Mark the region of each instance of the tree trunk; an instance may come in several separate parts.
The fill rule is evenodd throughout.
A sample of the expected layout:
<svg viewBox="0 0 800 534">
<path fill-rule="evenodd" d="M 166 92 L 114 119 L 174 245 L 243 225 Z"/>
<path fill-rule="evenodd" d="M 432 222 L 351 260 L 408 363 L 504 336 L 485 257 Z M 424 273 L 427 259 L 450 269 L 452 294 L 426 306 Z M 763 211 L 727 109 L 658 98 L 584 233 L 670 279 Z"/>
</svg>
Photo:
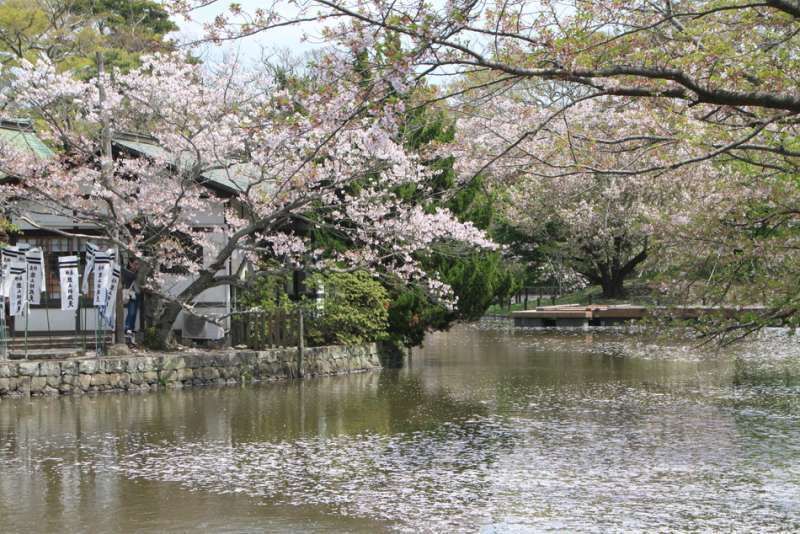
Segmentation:
<svg viewBox="0 0 800 534">
<path fill-rule="evenodd" d="M 164 350 L 170 345 L 172 338 L 172 327 L 181 310 L 181 306 L 175 302 L 166 302 L 154 296 L 148 296 L 149 308 L 152 312 L 151 325 L 148 332 L 145 332 L 145 339 L 147 348 L 158 350 Z"/>
<path fill-rule="evenodd" d="M 619 273 L 615 273 L 615 276 L 610 277 L 606 277 L 601 281 L 602 293 L 602 297 L 606 299 L 616 299 L 614 300 L 624 299 L 626 295 L 624 287 L 624 277 L 619 275 Z"/>
<path fill-rule="evenodd" d="M 636 267 L 644 261 L 648 256 L 647 240 L 643 246 L 639 253 L 624 263 L 618 258 L 609 263 L 595 263 L 593 270 L 585 271 L 581 271 L 591 282 L 601 285 L 602 289 L 602 298 L 609 299 L 620 300 L 626 298 L 626 292 L 624 286 L 624 281 L 636 272 Z"/>
<path fill-rule="evenodd" d="M 100 108 L 102 128 L 101 163 L 101 174 L 104 182 L 108 183 L 114 173 L 111 123 L 106 101 L 105 70 L 104 59 L 101 52 L 96 52 L 96 63 L 98 71 L 97 81 L 98 97 Z M 125 344 L 123 308 L 121 291 L 118 290 L 114 303 L 112 304 L 115 308 L 114 339 L 114 344 Z M 123 266 L 122 252 L 118 248 L 116 258 L 122 268 Z M 111 237 L 118 239 L 118 234 Z"/>
</svg>

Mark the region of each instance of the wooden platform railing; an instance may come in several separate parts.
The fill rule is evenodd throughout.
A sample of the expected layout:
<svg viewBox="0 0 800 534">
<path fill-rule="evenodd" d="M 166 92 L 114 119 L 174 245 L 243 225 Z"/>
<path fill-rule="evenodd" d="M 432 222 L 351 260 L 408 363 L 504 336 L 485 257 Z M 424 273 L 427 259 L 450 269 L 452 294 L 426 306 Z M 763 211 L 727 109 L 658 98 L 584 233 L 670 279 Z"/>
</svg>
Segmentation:
<svg viewBox="0 0 800 534">
<path fill-rule="evenodd" d="M 260 350 L 268 348 L 297 346 L 299 342 L 300 328 L 298 312 L 280 309 L 272 312 L 261 311 L 244 311 L 233 315 L 231 327 L 231 339 L 233 346 L 243 345 L 255 350 Z"/>
</svg>

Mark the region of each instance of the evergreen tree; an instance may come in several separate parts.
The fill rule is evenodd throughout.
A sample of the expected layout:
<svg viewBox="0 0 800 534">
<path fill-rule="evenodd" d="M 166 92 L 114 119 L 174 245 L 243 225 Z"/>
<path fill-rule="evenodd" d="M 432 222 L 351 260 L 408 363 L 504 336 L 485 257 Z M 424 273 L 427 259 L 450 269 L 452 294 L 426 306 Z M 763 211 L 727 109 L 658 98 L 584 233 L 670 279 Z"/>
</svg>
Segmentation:
<svg viewBox="0 0 800 534">
<path fill-rule="evenodd" d="M 166 38 L 167 34 L 178 29 L 162 6 L 153 0 L 0 0 L 0 62 L 4 64 L 18 64 L 23 59 L 33 61 L 43 56 L 56 64 L 62 70 L 72 70 L 85 79 L 96 73 L 96 53 L 102 53 L 107 66 L 127 71 L 138 65 L 138 59 L 142 53 L 171 50 L 175 45 Z"/>
</svg>

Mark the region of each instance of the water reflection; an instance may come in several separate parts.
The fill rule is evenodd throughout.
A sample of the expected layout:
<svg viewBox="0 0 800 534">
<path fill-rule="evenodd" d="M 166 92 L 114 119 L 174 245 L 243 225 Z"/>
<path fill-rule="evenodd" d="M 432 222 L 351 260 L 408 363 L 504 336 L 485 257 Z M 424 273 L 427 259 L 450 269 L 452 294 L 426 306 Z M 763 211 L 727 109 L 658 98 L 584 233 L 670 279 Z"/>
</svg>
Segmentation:
<svg viewBox="0 0 800 534">
<path fill-rule="evenodd" d="M 800 351 L 795 341 L 777 337 L 722 352 L 679 341 L 626 336 L 612 332 L 591 335 L 510 332 L 471 326 L 431 337 L 423 350 L 415 353 L 411 369 L 248 388 L 209 389 L 148 395 L 0 402 L 0 515 L 12 531 L 182 531 L 200 524 L 213 531 L 374 530 L 443 531 L 616 530 L 790 530 L 800 528 Z"/>
</svg>

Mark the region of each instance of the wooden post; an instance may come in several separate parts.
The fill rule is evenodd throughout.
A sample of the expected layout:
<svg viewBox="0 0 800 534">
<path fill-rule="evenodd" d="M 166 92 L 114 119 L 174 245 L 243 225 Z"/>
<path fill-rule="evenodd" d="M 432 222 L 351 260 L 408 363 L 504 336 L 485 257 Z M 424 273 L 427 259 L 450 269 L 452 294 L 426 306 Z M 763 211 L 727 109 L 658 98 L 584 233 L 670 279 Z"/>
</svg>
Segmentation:
<svg viewBox="0 0 800 534">
<path fill-rule="evenodd" d="M 5 317 L 6 311 L 5 298 L 0 294 L 0 361 L 7 359 L 7 350 L 8 344 L 6 328 L 6 321 Z M 4 218 L 0 218 L 0 243 L 9 243 L 9 237 L 4 229 L 9 222 Z"/>
<path fill-rule="evenodd" d="M 0 361 L 7 360 L 7 335 L 6 331 L 5 308 L 5 298 L 0 295 Z"/>
<path fill-rule="evenodd" d="M 298 342 L 298 366 L 297 377 L 302 378 L 304 374 L 303 372 L 304 358 L 304 320 L 302 307 L 298 307 L 299 315 L 298 319 L 299 323 Z"/>
<path fill-rule="evenodd" d="M 117 344 L 125 344 L 124 313 L 123 299 L 121 287 L 122 286 L 121 271 L 120 274 L 119 286 L 117 287 L 116 298 L 114 305 L 116 308 L 114 330 L 114 342 Z M 120 256 L 120 267 L 122 270 L 122 259 L 120 254 L 117 255 Z"/>
<path fill-rule="evenodd" d="M 30 307 L 30 303 L 31 302 L 27 301 L 25 311 L 25 328 L 24 347 L 25 359 L 28 359 L 28 341 L 29 321 Z M 26 282 L 27 280 L 27 272 L 26 274 Z"/>
<path fill-rule="evenodd" d="M 87 347 L 85 327 L 86 319 L 85 320 L 86 315 L 84 298 L 79 291 L 78 300 L 78 307 L 76 311 L 75 332 L 76 337 L 80 336 L 82 345 L 83 352 L 86 352 Z M 83 310 L 83 320 L 80 318 L 82 317 L 81 313 Z"/>
</svg>

